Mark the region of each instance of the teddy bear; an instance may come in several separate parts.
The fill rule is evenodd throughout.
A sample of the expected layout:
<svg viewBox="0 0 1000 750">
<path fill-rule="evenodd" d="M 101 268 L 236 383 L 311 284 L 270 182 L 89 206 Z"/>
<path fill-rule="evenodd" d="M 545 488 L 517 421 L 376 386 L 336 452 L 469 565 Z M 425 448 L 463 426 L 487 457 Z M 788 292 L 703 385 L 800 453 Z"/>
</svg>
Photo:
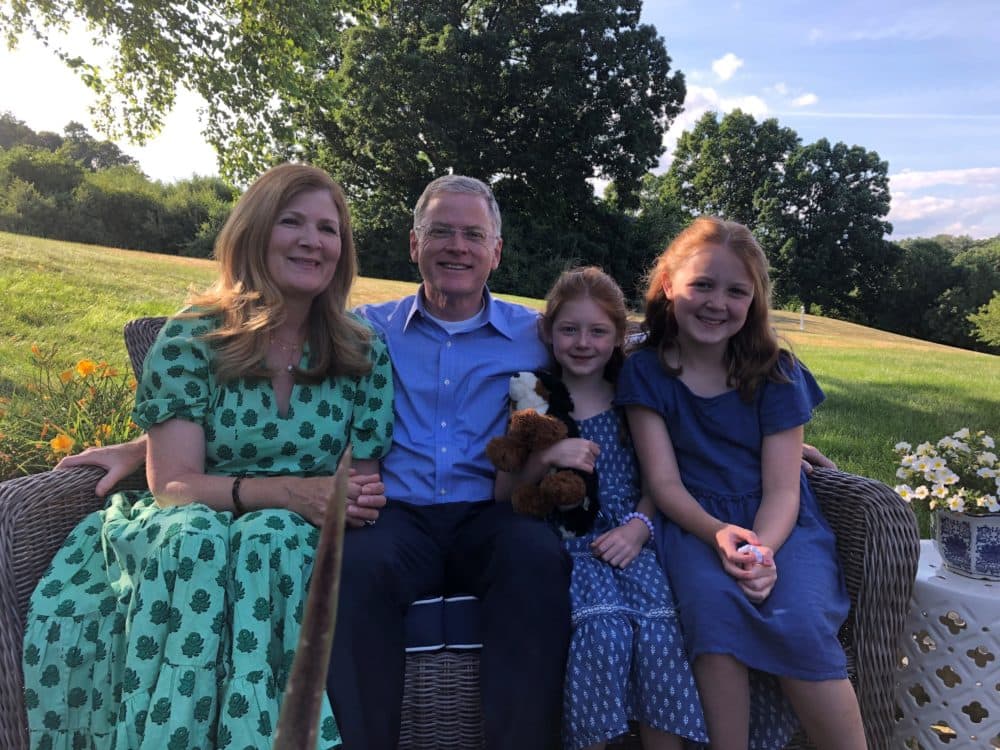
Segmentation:
<svg viewBox="0 0 1000 750">
<path fill-rule="evenodd" d="M 579 428 L 570 415 L 573 410 L 572 399 L 564 384 L 550 372 L 540 370 L 534 372 L 522 371 L 512 375 L 509 385 L 511 412 L 507 434 L 493 439 L 487 444 L 487 456 L 496 468 L 510 473 L 519 470 L 533 451 L 542 450 L 565 438 L 579 437 Z M 590 530 L 599 509 L 597 475 L 576 469 L 555 468 L 536 485 L 522 485 L 514 490 L 511 501 L 515 511 L 542 517 L 551 516 L 559 531 L 565 537 L 579 536 Z M 564 510 L 558 506 L 573 505 Z"/>
</svg>

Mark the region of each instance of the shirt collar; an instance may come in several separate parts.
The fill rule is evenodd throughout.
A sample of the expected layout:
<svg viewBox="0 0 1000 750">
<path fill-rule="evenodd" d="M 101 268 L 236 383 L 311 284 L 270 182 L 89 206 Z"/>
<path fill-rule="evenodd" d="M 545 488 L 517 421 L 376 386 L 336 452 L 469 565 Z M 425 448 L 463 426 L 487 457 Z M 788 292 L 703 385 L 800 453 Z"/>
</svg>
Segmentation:
<svg viewBox="0 0 1000 750">
<path fill-rule="evenodd" d="M 494 299 L 487 286 L 484 290 L 485 321 L 499 333 L 509 339 L 513 339 L 507 319 L 498 305 L 494 303 Z M 415 316 L 419 313 L 421 317 L 430 315 L 426 312 L 424 291 L 422 284 L 413 298 L 411 306 L 405 318 L 403 327 L 406 331 Z"/>
</svg>

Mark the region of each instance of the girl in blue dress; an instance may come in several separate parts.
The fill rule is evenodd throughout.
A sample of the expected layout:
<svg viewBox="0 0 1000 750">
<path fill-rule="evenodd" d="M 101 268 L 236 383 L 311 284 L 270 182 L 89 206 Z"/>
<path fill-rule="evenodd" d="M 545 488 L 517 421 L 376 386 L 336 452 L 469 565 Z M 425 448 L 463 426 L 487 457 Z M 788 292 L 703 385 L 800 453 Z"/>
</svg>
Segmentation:
<svg viewBox="0 0 1000 750">
<path fill-rule="evenodd" d="M 762 737 L 755 727 L 762 711 L 751 706 L 748 668 L 773 675 L 811 739 L 820 748 L 865 748 L 866 744 L 857 699 L 847 678 L 845 655 L 836 637 L 850 607 L 837 561 L 833 534 L 824 520 L 801 468 L 803 426 L 824 395 L 807 369 L 779 345 L 769 319 L 770 286 L 766 257 L 748 229 L 738 223 L 703 216 L 682 232 L 663 253 L 650 274 L 644 324 L 646 339 L 623 367 L 615 403 L 625 406 L 646 486 L 658 510 L 656 543 L 677 600 L 688 656 L 693 665 L 713 750 L 780 747 L 784 737 Z M 761 566 L 773 567 L 778 573 L 770 591 L 752 588 L 746 581 Z"/>
<path fill-rule="evenodd" d="M 540 327 L 574 403 L 573 417 L 578 423 L 582 437 L 564 440 L 549 449 L 532 455 L 526 468 L 516 475 L 500 473 L 497 480 L 497 499 L 509 499 L 513 487 L 524 482 L 537 482 L 551 466 L 568 467 L 598 472 L 600 511 L 590 534 L 564 540 L 573 563 L 570 593 L 573 627 L 564 689 L 563 744 L 567 750 L 604 747 L 607 741 L 628 731 L 628 720 L 638 721 L 645 750 L 669 750 L 682 748 L 682 737 L 701 742 L 707 739 L 695 683 L 684 650 L 669 586 L 651 545 L 653 504 L 640 493 L 637 463 L 623 417 L 612 406 L 615 376 L 620 368 L 627 315 L 622 292 L 612 278 L 595 267 L 565 271 L 550 291 Z"/>
</svg>

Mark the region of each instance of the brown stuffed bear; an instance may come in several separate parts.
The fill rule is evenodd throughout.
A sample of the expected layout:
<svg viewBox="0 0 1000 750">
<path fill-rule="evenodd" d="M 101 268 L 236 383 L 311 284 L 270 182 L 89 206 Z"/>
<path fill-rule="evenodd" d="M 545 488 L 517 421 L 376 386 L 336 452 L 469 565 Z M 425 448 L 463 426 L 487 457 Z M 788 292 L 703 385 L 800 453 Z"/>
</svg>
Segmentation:
<svg viewBox="0 0 1000 750">
<path fill-rule="evenodd" d="M 519 470 L 533 451 L 542 450 L 567 437 L 579 437 L 576 422 L 570 417 L 573 407 L 570 395 L 562 382 L 548 372 L 518 372 L 511 377 L 509 388 L 512 412 L 506 436 L 493 438 L 487 446 L 487 456 L 499 470 L 511 472 Z M 551 515 L 563 536 L 577 536 L 587 532 L 591 527 L 598 510 L 596 474 L 570 469 L 556 469 L 543 478 L 537 485 L 523 485 L 515 489 L 511 499 L 515 511 L 542 517 Z M 559 510 L 564 505 L 574 505 L 567 510 Z"/>
</svg>

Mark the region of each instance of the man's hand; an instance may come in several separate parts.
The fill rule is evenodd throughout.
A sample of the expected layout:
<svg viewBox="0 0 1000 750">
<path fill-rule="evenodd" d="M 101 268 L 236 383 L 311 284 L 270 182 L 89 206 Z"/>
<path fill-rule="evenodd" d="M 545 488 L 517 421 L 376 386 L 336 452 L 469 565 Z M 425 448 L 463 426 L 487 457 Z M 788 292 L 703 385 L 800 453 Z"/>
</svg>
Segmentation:
<svg viewBox="0 0 1000 750">
<path fill-rule="evenodd" d="M 804 469 L 807 474 L 811 473 L 814 467 L 837 469 L 836 464 L 813 446 L 809 444 L 803 443 L 802 454 L 802 464 Z"/>
<path fill-rule="evenodd" d="M 63 458 L 53 469 L 63 470 L 86 465 L 91 465 L 106 469 L 106 474 L 96 483 L 95 494 L 99 497 L 105 497 L 116 484 L 140 468 L 144 463 L 146 456 L 146 436 L 143 435 L 130 442 L 117 445 L 87 448 L 83 452 Z"/>
</svg>

